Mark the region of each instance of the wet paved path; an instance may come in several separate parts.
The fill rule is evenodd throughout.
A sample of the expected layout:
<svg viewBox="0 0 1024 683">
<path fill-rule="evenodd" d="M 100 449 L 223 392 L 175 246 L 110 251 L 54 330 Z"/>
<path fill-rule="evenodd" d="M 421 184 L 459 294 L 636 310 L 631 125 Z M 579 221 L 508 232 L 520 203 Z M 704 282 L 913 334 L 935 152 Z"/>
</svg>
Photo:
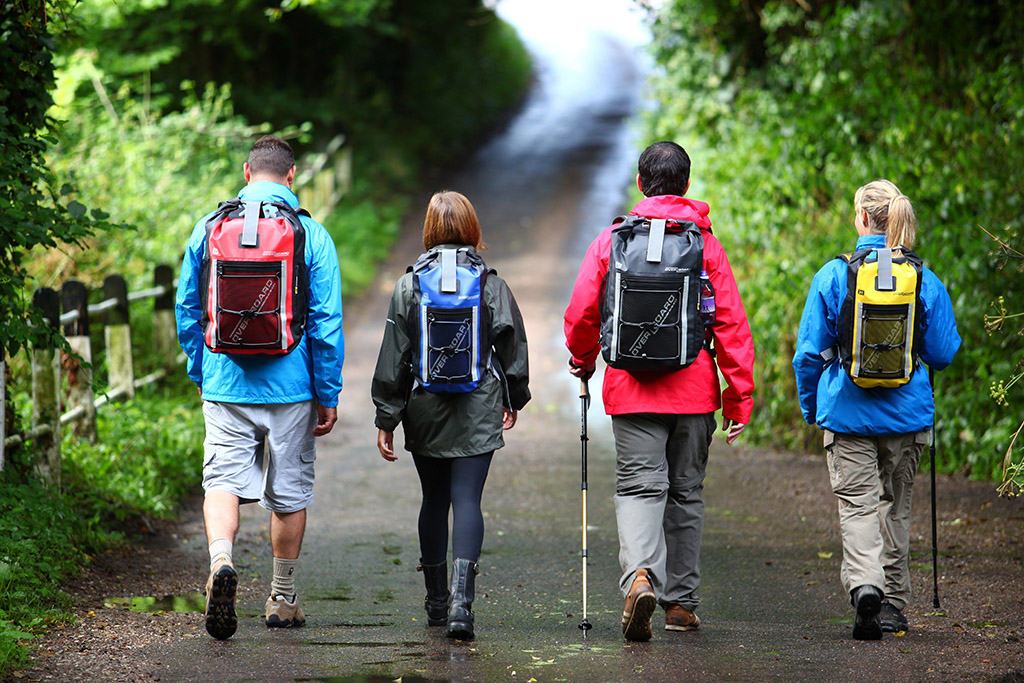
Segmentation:
<svg viewBox="0 0 1024 683">
<path fill-rule="evenodd" d="M 418 211 L 374 288 L 346 311 L 348 355 L 338 427 L 320 442 L 315 505 L 311 508 L 298 585 L 309 617 L 306 629 L 270 632 L 262 625 L 263 589 L 270 581 L 265 511 L 248 509 L 235 552 L 243 580 L 240 629 L 231 640 L 219 643 L 201 634 L 160 650 L 154 676 L 164 681 L 401 681 L 848 680 L 975 680 L 1024 666 L 1020 646 L 996 641 L 965 670 L 962 662 L 949 663 L 966 636 L 922 606 L 912 617 L 920 626 L 902 639 L 857 644 L 848 638 L 851 612 L 838 587 L 838 536 L 823 466 L 814 458 L 714 447 L 705 494 L 707 517 L 703 558 L 702 629 L 688 633 L 666 633 L 657 612 L 654 639 L 646 644 L 624 643 L 619 628 L 617 538 L 611 499 L 614 465 L 609 424 L 597 400 L 591 410 L 589 620 L 595 625 L 585 643 L 581 637 L 579 403 L 574 382 L 565 371 L 560 318 L 585 244 L 622 208 L 636 161 L 627 121 L 638 105 L 642 70 L 633 49 L 608 33 L 580 33 L 570 45 L 547 36 L 534 25 L 533 46 L 541 59 L 538 86 L 509 131 L 483 150 L 446 186 L 466 193 L 477 206 L 490 250 L 484 256 L 512 286 L 523 310 L 530 339 L 534 398 L 495 458 L 484 496 L 486 535 L 477 588 L 477 642 L 453 642 L 425 626 L 416 534 L 418 483 L 410 457 L 401 449 L 399 463 L 386 464 L 376 452 L 369 384 L 392 284 L 419 252 Z M 916 571 L 914 588 L 928 591 L 930 572 Z M 204 556 L 204 540 L 198 534 L 188 541 L 197 556 Z M 921 504 L 915 530 L 925 528 Z"/>
</svg>

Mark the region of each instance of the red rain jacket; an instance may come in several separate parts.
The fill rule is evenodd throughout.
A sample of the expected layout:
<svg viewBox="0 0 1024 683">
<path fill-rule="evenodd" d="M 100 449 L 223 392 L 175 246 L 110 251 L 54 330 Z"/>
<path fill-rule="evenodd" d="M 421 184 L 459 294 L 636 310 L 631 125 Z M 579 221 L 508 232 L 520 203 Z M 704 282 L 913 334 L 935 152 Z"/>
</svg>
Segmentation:
<svg viewBox="0 0 1024 683">
<path fill-rule="evenodd" d="M 725 250 L 711 231 L 709 204 L 672 195 L 644 198 L 629 214 L 651 218 L 663 218 L 676 221 L 691 221 L 701 228 L 704 241 L 703 263 L 715 290 L 717 320 L 714 329 L 717 360 L 704 348 L 690 366 L 673 372 L 631 371 L 606 367 L 603 385 L 603 400 L 607 415 L 640 413 L 699 414 L 713 412 L 722 407 L 724 418 L 743 424 L 749 423 L 752 411 L 754 344 L 739 292 Z M 595 361 L 600 354 L 600 305 L 603 281 L 608 270 L 613 225 L 609 226 L 592 242 L 583 259 L 569 305 L 564 316 L 566 343 L 575 364 L 584 365 Z M 720 388 L 718 370 L 728 385 L 723 393 Z"/>
</svg>

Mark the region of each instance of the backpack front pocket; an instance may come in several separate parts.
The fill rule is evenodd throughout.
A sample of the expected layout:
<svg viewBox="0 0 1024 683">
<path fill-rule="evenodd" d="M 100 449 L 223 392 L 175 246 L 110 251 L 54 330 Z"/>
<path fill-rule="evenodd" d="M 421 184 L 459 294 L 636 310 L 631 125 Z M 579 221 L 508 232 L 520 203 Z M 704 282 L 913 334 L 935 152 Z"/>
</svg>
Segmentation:
<svg viewBox="0 0 1024 683">
<path fill-rule="evenodd" d="M 691 277 L 687 276 L 675 277 L 644 277 L 616 274 L 615 322 L 612 361 L 619 362 L 634 360 L 644 362 L 660 362 L 682 364 L 687 355 L 688 326 L 691 322 L 685 314 L 685 306 L 689 298 Z"/>
<path fill-rule="evenodd" d="M 279 348 L 283 342 L 281 328 L 283 264 L 279 262 L 268 263 L 254 262 L 230 262 L 220 261 L 216 263 L 217 275 L 214 303 L 218 341 L 225 347 L 250 348 Z"/>
<path fill-rule="evenodd" d="M 857 379 L 882 381 L 889 380 L 899 381 L 909 379 L 912 369 L 912 329 L 908 322 L 912 315 L 911 304 L 876 304 L 862 303 L 857 312 L 859 325 L 855 325 L 854 354 L 852 374 Z"/>
<path fill-rule="evenodd" d="M 429 382 L 459 384 L 476 380 L 477 364 L 475 339 L 478 333 L 479 316 L 477 307 L 450 309 L 443 309 L 425 306 L 422 314 L 426 332 L 422 337 L 426 348 L 421 350 L 421 357 L 424 364 L 422 376 Z"/>
</svg>

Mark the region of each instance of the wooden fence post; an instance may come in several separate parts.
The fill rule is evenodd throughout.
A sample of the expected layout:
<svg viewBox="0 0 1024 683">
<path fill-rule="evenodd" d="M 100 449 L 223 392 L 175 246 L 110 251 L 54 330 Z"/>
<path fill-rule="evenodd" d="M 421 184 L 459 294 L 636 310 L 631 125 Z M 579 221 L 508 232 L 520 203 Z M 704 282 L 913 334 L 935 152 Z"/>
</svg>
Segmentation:
<svg viewBox="0 0 1024 683">
<path fill-rule="evenodd" d="M 59 489 L 61 485 L 61 436 L 59 392 L 60 388 L 60 367 L 54 347 L 50 347 L 32 349 L 33 430 L 40 430 L 34 438 L 40 457 L 35 467 L 45 481 Z M 54 290 L 42 287 L 33 294 L 33 305 L 41 311 L 49 326 L 56 331 L 60 324 L 60 298 Z"/>
<path fill-rule="evenodd" d="M 81 412 L 81 417 L 72 421 L 72 431 L 79 437 L 95 443 L 97 439 L 95 397 L 94 398 L 92 359 L 88 305 L 88 289 L 82 282 L 70 280 L 62 286 L 61 294 L 63 312 L 78 311 L 78 318 L 64 326 L 64 333 L 73 354 L 80 356 L 81 360 L 69 354 L 63 355 L 62 362 L 68 380 L 69 394 L 66 408 L 68 413 L 77 409 Z"/>
<path fill-rule="evenodd" d="M 175 293 L 173 286 L 173 269 L 167 265 L 157 265 L 154 274 L 154 287 L 166 287 L 167 291 L 164 295 L 156 297 L 154 301 L 154 323 L 153 327 L 154 341 L 154 347 L 160 357 L 163 368 L 169 372 L 173 371 L 178 348 L 176 326 L 174 312 Z"/>
<path fill-rule="evenodd" d="M 104 279 L 103 290 L 105 299 L 117 299 L 117 306 L 107 310 L 104 328 L 110 389 L 111 395 L 125 399 L 133 399 L 135 394 L 128 298 L 126 281 L 120 275 L 111 275 Z"/>
</svg>

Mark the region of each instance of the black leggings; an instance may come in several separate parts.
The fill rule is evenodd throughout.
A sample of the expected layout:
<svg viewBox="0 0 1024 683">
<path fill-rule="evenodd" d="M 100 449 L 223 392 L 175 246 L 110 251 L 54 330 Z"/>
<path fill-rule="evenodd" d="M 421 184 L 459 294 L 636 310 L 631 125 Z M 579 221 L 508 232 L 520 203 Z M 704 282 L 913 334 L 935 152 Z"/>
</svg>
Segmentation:
<svg viewBox="0 0 1024 683">
<path fill-rule="evenodd" d="M 447 557 L 449 507 L 453 512 L 452 535 L 453 559 L 466 559 L 475 562 L 479 559 L 484 533 L 483 517 L 481 511 L 481 497 L 493 452 L 476 456 L 451 458 L 437 458 L 412 455 L 421 483 L 423 497 L 418 522 L 422 564 L 432 565 L 446 563 Z"/>
</svg>

